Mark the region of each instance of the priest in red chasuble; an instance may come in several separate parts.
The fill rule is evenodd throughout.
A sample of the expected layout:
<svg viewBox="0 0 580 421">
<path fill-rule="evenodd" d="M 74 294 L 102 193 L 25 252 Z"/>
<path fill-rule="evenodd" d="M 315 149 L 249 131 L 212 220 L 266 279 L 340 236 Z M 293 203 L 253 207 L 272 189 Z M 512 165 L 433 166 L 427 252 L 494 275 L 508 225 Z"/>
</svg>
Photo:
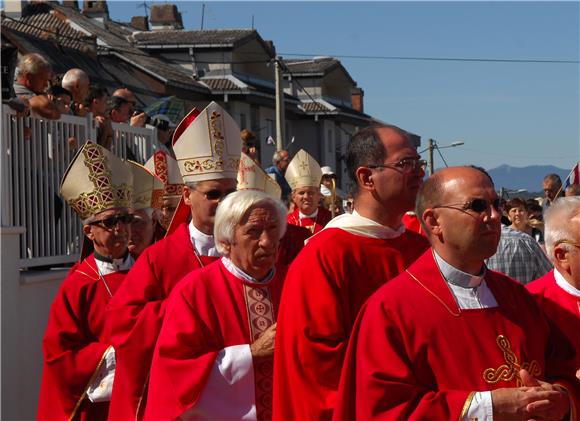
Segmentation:
<svg viewBox="0 0 580 421">
<path fill-rule="evenodd" d="M 162 238 L 155 235 L 161 230 L 165 231 L 159 224 L 159 212 L 162 206 L 163 182 L 156 176 L 143 166 L 133 161 L 127 161 L 133 175 L 133 195 L 132 212 L 134 219 L 131 225 L 131 231 L 129 241 L 129 251 L 136 260 L 143 252 L 149 246 Z"/>
<path fill-rule="evenodd" d="M 526 286 L 545 313 L 555 332 L 559 343 L 566 353 L 561 368 L 563 374 L 573 375 L 580 370 L 580 196 L 572 196 L 558 199 L 544 212 L 546 250 L 550 259 L 554 265 L 554 269 L 544 276 Z M 580 381 L 575 383 L 575 399 L 580 398 Z M 578 400 L 575 407 L 578 408 Z"/>
<path fill-rule="evenodd" d="M 114 420 L 140 419 L 146 404 L 146 388 L 152 354 L 165 313 L 166 300 L 174 286 L 188 273 L 203 267 L 218 259 L 220 255 L 213 238 L 213 228 L 216 209 L 221 199 L 235 190 L 242 143 L 238 126 L 229 114 L 213 101 L 200 113 L 193 109 L 176 130 L 176 140 L 173 147 L 184 182 L 182 200 L 189 209 L 191 221 L 184 221 L 170 234 L 144 251 L 127 277 L 126 281 L 108 307 L 107 329 L 111 341 L 117 352 L 117 371 L 111 404 L 109 419 Z"/>
<path fill-rule="evenodd" d="M 237 178 L 237 190 L 254 190 L 261 191 L 277 199 L 281 199 L 281 189 L 277 182 L 268 174 L 262 169 L 258 165 L 251 157 L 242 152 L 241 154 L 240 165 Z M 286 228 L 286 232 L 280 241 L 277 263 L 289 266 L 303 247 L 305 242 L 311 234 L 308 229 L 294 225 L 288 224 Z"/>
<path fill-rule="evenodd" d="M 357 190 L 354 195 L 354 213 L 337 216 L 320 232 L 312 237 L 290 267 L 280 307 L 278 336 L 276 342 L 274 388 L 274 420 L 329 420 L 332 416 L 339 379 L 348 339 L 360 307 L 377 288 L 403 271 L 428 248 L 428 241 L 419 234 L 405 230 L 401 220 L 403 214 L 414 206 L 416 194 L 422 183 L 425 165 L 405 131 L 393 126 L 383 126 L 363 130 L 354 135 L 347 148 L 347 170 Z"/>
<path fill-rule="evenodd" d="M 44 364 L 37 419 L 42 420 L 64 420 L 77 419 L 106 420 L 115 372 L 115 352 L 104 333 L 105 307 L 122 283 L 134 261 L 127 248 L 132 217 L 130 210 L 132 198 L 132 174 L 128 165 L 104 148 L 88 141 L 73 159 L 62 180 L 61 195 L 79 216 L 83 224 L 83 232 L 92 243 L 94 251 L 74 268 L 63 282 L 51 307 L 47 327 L 43 341 Z"/>
<path fill-rule="evenodd" d="M 295 206 L 294 210 L 289 214 L 287 220 L 289 224 L 307 228 L 313 234 L 319 232 L 331 219 L 331 212 L 320 205 L 321 196 L 320 191 L 320 183 L 322 176 L 322 171 L 317 161 L 309 154 L 305 150 L 300 150 L 291 161 L 286 170 L 285 177 L 292 190 L 291 199 Z"/>
<path fill-rule="evenodd" d="M 258 191 L 244 190 L 229 195 L 217 208 L 214 232 L 216 244 L 223 256 L 220 260 L 200 270 L 192 272 L 180 282 L 169 300 L 165 318 L 154 353 L 145 420 L 197 419 L 220 420 L 272 420 L 272 377 L 274 344 L 276 332 L 276 317 L 284 275 L 276 266 L 278 244 L 286 229 L 286 209 L 282 202 Z"/>
<path fill-rule="evenodd" d="M 370 298 L 360 312 L 350 340 L 340 384 L 334 420 L 406 419 L 461 420 L 563 419 L 570 414 L 570 402 L 565 389 L 543 381 L 549 374 L 549 328 L 543 313 L 522 285 L 502 274 L 485 269 L 484 259 L 495 253 L 500 237 L 501 206 L 491 178 L 482 170 L 471 166 L 442 169 L 425 182 L 418 195 L 416 207 L 432 247 L 400 275 L 383 286 Z"/>
</svg>

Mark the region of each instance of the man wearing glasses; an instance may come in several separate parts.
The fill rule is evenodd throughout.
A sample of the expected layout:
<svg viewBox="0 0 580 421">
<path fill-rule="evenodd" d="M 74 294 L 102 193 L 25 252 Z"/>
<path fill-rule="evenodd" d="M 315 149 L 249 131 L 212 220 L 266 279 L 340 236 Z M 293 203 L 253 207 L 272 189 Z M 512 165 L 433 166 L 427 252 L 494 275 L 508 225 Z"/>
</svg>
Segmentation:
<svg viewBox="0 0 580 421">
<path fill-rule="evenodd" d="M 354 135 L 347 148 L 347 170 L 356 187 L 353 213 L 337 216 L 321 231 L 312 237 L 294 261 L 287 276 L 280 305 L 274 364 L 274 402 L 273 419 L 288 420 L 326 420 L 332 417 L 338 385 L 347 343 L 358 312 L 365 300 L 380 286 L 403 271 L 428 248 L 427 240 L 417 233 L 406 231 L 401 221 L 404 213 L 413 207 L 416 195 L 424 176 L 425 162 L 421 160 L 405 131 L 393 126 L 383 126 L 365 129 Z"/>
<path fill-rule="evenodd" d="M 563 419 L 570 410 L 568 395 L 564 388 L 540 381 L 552 375 L 548 350 L 550 330 L 542 312 L 522 285 L 502 274 L 487 270 L 483 260 L 495 252 L 500 236 L 501 205 L 491 178 L 482 170 L 471 166 L 442 169 L 427 180 L 418 194 L 416 209 L 432 247 L 400 275 L 383 286 L 369 299 L 361 311 L 350 340 L 339 390 L 334 420 L 369 419 L 427 419 L 468 420 Z"/>
<path fill-rule="evenodd" d="M 554 269 L 544 276 L 526 286 L 535 298 L 558 333 L 557 339 L 570 351 L 563 365 L 564 374 L 571 375 L 580 370 L 580 201 L 580 197 L 574 196 L 557 199 L 544 214 L 545 226 L 545 236 L 547 252 L 554 265 Z M 580 397 L 580 383 L 576 383 L 576 394 Z"/>
<path fill-rule="evenodd" d="M 194 109 L 184 119 L 176 130 L 179 136 L 174 143 L 174 150 L 183 179 L 182 199 L 189 211 L 191 221 L 184 221 L 164 239 L 147 248 L 140 257 L 113 301 L 109 304 L 108 313 L 110 339 L 118 354 L 117 372 L 109 416 L 110 420 L 140 419 L 145 408 L 146 388 L 154 348 L 165 314 L 166 300 L 177 283 L 190 272 L 206 266 L 220 257 L 214 241 L 213 232 L 216 210 L 219 203 L 225 196 L 235 190 L 242 144 L 239 128 L 231 116 L 217 104 L 212 101 L 201 113 Z"/>
<path fill-rule="evenodd" d="M 130 212 L 132 197 L 132 175 L 128 165 L 99 145 L 87 142 L 76 155 L 66 172 L 61 185 L 62 196 L 83 221 L 83 232 L 93 244 L 94 252 L 76 266 L 62 284 L 51 307 L 47 328 L 43 342 L 44 366 L 37 419 L 106 419 L 115 371 L 115 351 L 107 340 L 104 327 L 105 319 L 105 307 L 120 286 L 134 261 L 128 251 L 130 224 L 133 218 Z"/>
</svg>

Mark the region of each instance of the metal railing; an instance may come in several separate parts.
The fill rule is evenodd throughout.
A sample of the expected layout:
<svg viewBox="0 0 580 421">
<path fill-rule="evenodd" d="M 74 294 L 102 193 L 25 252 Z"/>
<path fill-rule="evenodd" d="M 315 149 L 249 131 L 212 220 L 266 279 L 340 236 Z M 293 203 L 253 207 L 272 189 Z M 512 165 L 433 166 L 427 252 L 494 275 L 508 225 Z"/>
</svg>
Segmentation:
<svg viewBox="0 0 580 421">
<path fill-rule="evenodd" d="M 1 178 L 1 206 L 0 222 L 2 226 L 22 226 L 27 229 L 20 242 L 20 268 L 46 266 L 77 261 L 83 236 L 81 223 L 78 217 L 59 195 L 59 186 L 64 173 L 78 149 L 88 139 L 96 139 L 96 132 L 91 114 L 86 117 L 64 115 L 58 120 L 49 120 L 37 117 L 16 117 L 14 112 L 8 106 L 2 105 L 2 127 L 0 168 Z M 113 152 L 119 156 L 143 163 L 158 149 L 164 147 L 156 141 L 156 129 L 135 128 L 125 124 L 114 124 Z"/>
</svg>

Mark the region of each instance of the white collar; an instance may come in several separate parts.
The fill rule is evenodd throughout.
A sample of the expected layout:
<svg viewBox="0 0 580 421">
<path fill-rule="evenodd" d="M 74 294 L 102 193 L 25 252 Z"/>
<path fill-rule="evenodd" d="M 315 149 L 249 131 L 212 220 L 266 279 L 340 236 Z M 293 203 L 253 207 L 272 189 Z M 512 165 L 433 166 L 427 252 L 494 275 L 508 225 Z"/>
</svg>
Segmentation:
<svg viewBox="0 0 580 421">
<path fill-rule="evenodd" d="M 485 265 L 483 265 L 483 269 L 480 275 L 472 275 L 456 268 L 448 263 L 433 250 L 434 258 L 445 280 L 450 283 L 463 288 L 472 288 L 479 287 L 483 281 L 486 271 Z"/>
<path fill-rule="evenodd" d="M 239 279 L 253 284 L 263 285 L 269 283 L 275 275 L 275 267 L 271 269 L 268 275 L 261 281 L 254 278 L 235 265 L 228 257 L 225 256 L 221 258 L 222 263 L 227 270 L 233 275 Z"/>
<path fill-rule="evenodd" d="M 580 290 L 579 290 L 570 284 L 557 269 L 554 269 L 554 277 L 557 285 L 565 291 L 572 295 L 576 297 L 580 297 Z"/>
<path fill-rule="evenodd" d="M 215 241 L 213 235 L 209 235 L 202 232 L 194 225 L 192 221 L 188 225 L 190 237 L 193 247 L 198 254 L 206 256 L 218 257 L 222 255 L 220 254 L 215 246 Z"/>
<path fill-rule="evenodd" d="M 308 215 L 304 214 L 300 211 L 299 212 L 299 218 L 302 219 L 307 218 L 311 218 L 313 219 L 317 217 L 318 213 L 318 207 L 312 214 Z"/>
<path fill-rule="evenodd" d="M 133 265 L 135 261 L 133 257 L 129 254 L 124 258 L 116 259 L 112 259 L 112 262 L 106 262 L 95 258 L 96 263 L 98 272 L 103 276 L 113 273 L 123 271 L 128 271 Z"/>
<path fill-rule="evenodd" d="M 338 228 L 353 234 L 365 237 L 380 239 L 390 239 L 397 238 L 405 232 L 405 227 L 402 223 L 398 228 L 395 229 L 382 225 L 375 221 L 362 216 L 355 210 L 354 210 L 352 214 L 345 213 L 336 217 L 329 222 L 322 231 L 329 228 Z"/>
</svg>

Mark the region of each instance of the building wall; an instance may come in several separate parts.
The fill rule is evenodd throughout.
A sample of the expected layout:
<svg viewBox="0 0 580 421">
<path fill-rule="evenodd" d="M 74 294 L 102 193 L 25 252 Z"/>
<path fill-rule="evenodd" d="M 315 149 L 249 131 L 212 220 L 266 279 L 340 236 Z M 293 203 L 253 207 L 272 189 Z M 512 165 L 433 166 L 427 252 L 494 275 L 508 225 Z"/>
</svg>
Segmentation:
<svg viewBox="0 0 580 421">
<path fill-rule="evenodd" d="M 18 251 L 20 234 L 24 233 L 24 228 L 12 227 L 0 227 L 2 254 L 1 284 L 2 308 L 2 365 L 1 420 L 31 420 L 36 418 L 37 406 L 43 365 L 42 342 L 51 304 L 62 281 L 67 273 L 68 269 L 55 269 L 47 271 L 20 271 Z"/>
<path fill-rule="evenodd" d="M 238 73 L 250 75 L 255 78 L 274 83 L 275 79 L 274 74 L 274 65 L 272 64 L 268 65 L 270 58 L 260 43 L 255 39 L 235 49 L 232 55 L 234 63 L 232 66 L 233 70 Z"/>
</svg>

